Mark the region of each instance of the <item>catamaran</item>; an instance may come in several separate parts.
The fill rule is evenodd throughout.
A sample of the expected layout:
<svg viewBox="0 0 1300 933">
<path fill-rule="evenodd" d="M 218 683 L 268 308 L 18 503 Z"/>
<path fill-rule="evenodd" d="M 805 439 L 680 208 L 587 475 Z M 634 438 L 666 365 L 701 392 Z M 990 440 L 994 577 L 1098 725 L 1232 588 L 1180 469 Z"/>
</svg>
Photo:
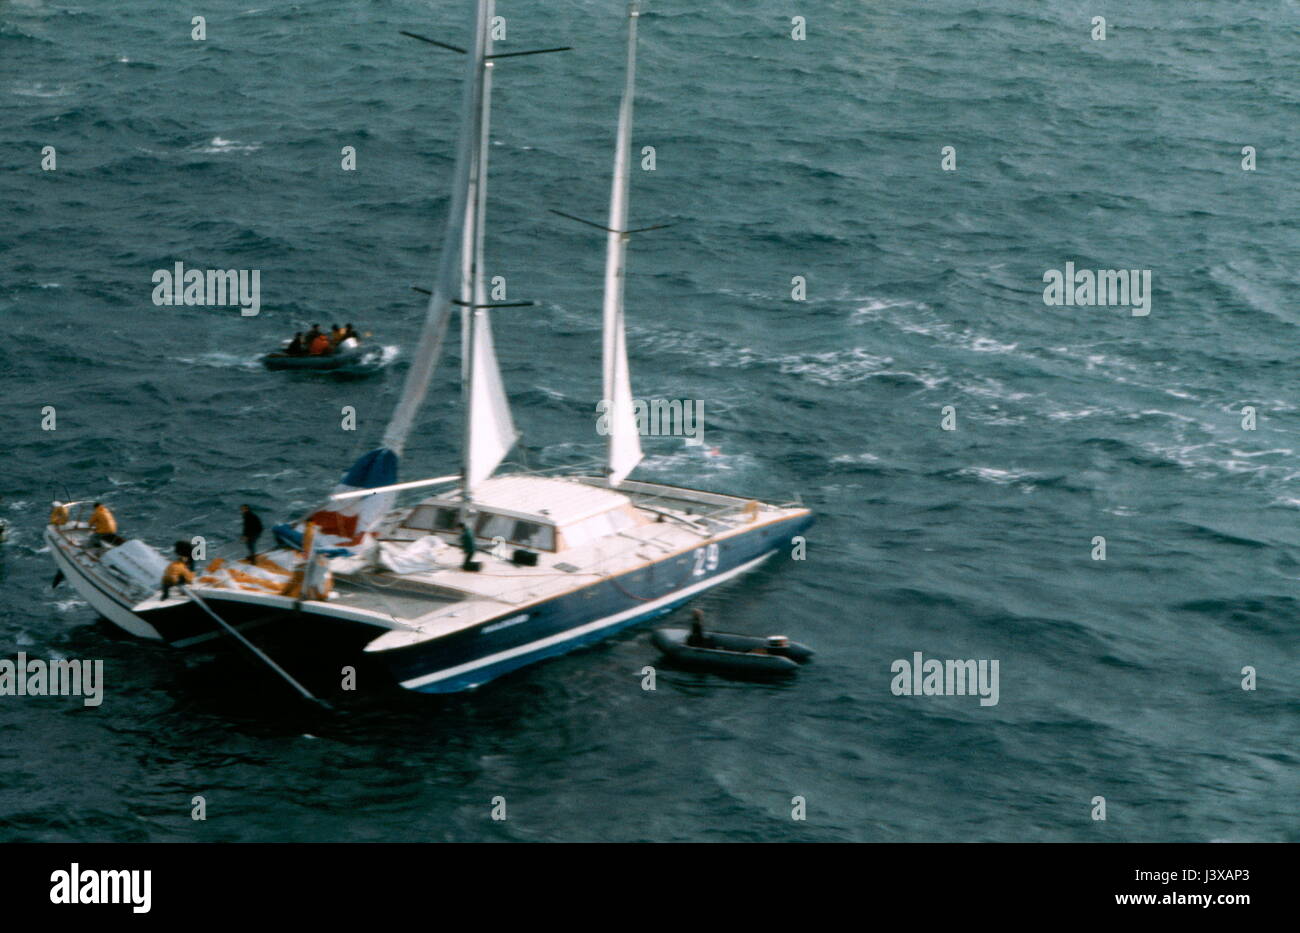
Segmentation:
<svg viewBox="0 0 1300 933">
<path fill-rule="evenodd" d="M 132 633 L 182 646 L 258 628 L 289 653 L 319 653 L 333 661 L 364 660 L 409 690 L 438 694 L 468 690 L 520 667 L 563 653 L 664 613 L 785 551 L 814 520 L 808 508 L 627 478 L 643 457 L 631 386 L 623 302 L 628 205 L 638 6 L 629 6 L 625 83 L 620 104 L 608 224 L 603 305 L 602 386 L 607 444 L 603 470 L 557 474 L 497 471 L 518 438 L 495 351 L 490 312 L 506 305 L 489 301 L 483 275 L 492 77 L 496 60 L 525 53 L 494 54 L 490 30 L 495 0 L 475 0 L 474 37 L 468 56 L 450 207 L 423 327 L 401 394 L 378 447 L 361 456 L 345 474 L 326 505 L 299 521 L 274 528 L 278 546 L 247 561 L 212 561 L 184 593 L 167 599 L 157 590 L 163 556 L 137 540 L 110 547 L 91 545 L 89 529 L 80 521 L 49 525 L 45 534 L 61 570 L 97 610 Z M 449 325 L 456 311 L 460 316 L 463 429 L 460 470 L 448 476 L 398 483 L 398 464 L 430 386 Z M 481 549 L 473 562 L 456 546 L 469 533 Z M 399 508 L 398 495 L 419 488 L 423 499 Z"/>
</svg>

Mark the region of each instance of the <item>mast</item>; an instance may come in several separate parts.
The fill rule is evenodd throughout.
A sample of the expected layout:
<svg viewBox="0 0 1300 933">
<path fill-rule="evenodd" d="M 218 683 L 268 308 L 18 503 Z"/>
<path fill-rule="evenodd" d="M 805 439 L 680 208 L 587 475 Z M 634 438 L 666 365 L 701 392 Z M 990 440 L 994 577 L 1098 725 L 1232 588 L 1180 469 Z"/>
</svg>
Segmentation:
<svg viewBox="0 0 1300 933">
<path fill-rule="evenodd" d="M 476 133 L 461 257 L 460 305 L 461 309 L 461 389 L 462 403 L 461 486 L 462 500 L 467 506 L 471 500 L 470 458 L 473 430 L 474 351 L 476 328 L 475 308 L 481 264 L 482 225 L 485 219 L 485 199 L 480 188 L 486 179 L 487 144 L 490 140 L 490 89 L 491 71 L 486 56 L 490 54 L 491 38 L 480 20 L 475 46 L 478 72 L 476 80 L 478 88 L 475 104 Z M 483 0 L 481 7 L 489 24 L 494 10 L 495 0 Z"/>
<path fill-rule="evenodd" d="M 462 383 L 464 410 L 462 457 L 462 498 L 467 507 L 472 500 L 474 487 L 493 472 L 518 437 L 510 411 L 494 348 L 484 275 L 484 257 L 492 79 L 492 39 L 485 27 L 481 40 L 482 58 L 477 117 L 478 136 L 467 216 L 468 231 L 464 239 L 461 291 L 462 321 Z M 489 24 L 494 13 L 495 0 L 484 0 Z"/>
<path fill-rule="evenodd" d="M 569 46 L 493 54 L 490 30 L 495 8 L 495 0 L 474 0 L 474 46 L 468 50 L 409 32 L 403 34 L 467 56 L 467 64 L 461 102 L 461 117 L 450 198 L 436 273 L 424 323 L 402 390 L 379 447 L 359 457 L 336 486 L 330 505 L 311 515 L 318 522 L 327 520 L 346 537 L 371 533 L 395 501 L 396 491 L 411 484 L 397 484 L 398 462 L 428 391 L 441 354 L 454 306 L 462 307 L 462 387 L 465 408 L 461 481 L 467 508 L 475 485 L 490 475 L 517 439 L 494 350 L 483 271 L 486 192 L 492 59 L 569 50 Z M 277 526 L 277 534 L 292 535 L 293 526 Z M 499 303 L 496 307 L 518 307 L 532 302 Z"/>
<path fill-rule="evenodd" d="M 643 457 L 631 394 L 624 319 L 625 254 L 627 239 L 627 211 L 633 101 L 635 89 L 636 32 L 640 5 L 634 0 L 629 4 L 626 77 L 620 108 L 609 214 L 603 312 L 603 396 L 609 415 L 607 470 L 610 486 L 617 486 Z"/>
<path fill-rule="evenodd" d="M 472 0 L 475 10 L 475 46 L 472 54 L 467 56 L 466 76 L 462 92 L 461 121 L 449 207 L 433 290 L 427 306 L 425 323 L 404 383 L 402 394 L 391 416 L 382 440 L 382 447 L 400 456 L 414 424 L 414 419 L 426 396 L 439 359 L 452 310 L 452 297 L 459 291 L 457 277 L 459 261 L 462 254 L 471 163 L 474 158 L 478 136 L 479 82 L 484 70 L 484 46 L 490 23 L 489 3 Z"/>
</svg>

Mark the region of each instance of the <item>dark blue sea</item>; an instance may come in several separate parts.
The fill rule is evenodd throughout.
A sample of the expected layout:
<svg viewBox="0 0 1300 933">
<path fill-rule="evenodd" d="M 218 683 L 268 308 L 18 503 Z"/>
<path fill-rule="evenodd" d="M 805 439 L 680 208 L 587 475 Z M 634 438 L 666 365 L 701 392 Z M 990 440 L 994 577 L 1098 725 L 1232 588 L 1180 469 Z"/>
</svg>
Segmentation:
<svg viewBox="0 0 1300 933">
<path fill-rule="evenodd" d="M 313 510 L 351 461 L 379 440 L 418 333 L 448 196 L 463 60 L 398 34 L 404 29 L 468 45 L 469 2 L 209 0 L 201 9 L 142 1 L 3 0 L 0 5 L 0 430 L 1 439 L 0 657 L 103 658 L 107 692 L 97 709 L 67 697 L 0 697 L 0 839 L 58 841 L 555 841 L 1300 841 L 1300 370 L 1300 155 L 1300 5 L 1294 0 L 1036 0 L 648 2 L 641 20 L 635 152 L 654 146 L 656 169 L 633 171 L 633 225 L 675 224 L 633 238 L 626 289 L 633 388 L 637 397 L 704 400 L 705 444 L 648 437 L 640 478 L 809 505 L 817 515 L 804 561 L 779 558 L 698 602 L 722 630 L 787 634 L 819 652 L 792 682 L 751 683 L 663 668 L 648 692 L 640 670 L 659 663 L 644 626 L 453 698 L 368 694 L 327 713 L 305 708 L 242 654 L 176 651 L 120 635 L 53 575 L 40 535 L 52 498 L 105 499 L 127 533 L 162 545 L 196 533 L 232 549 L 242 501 L 279 521 Z M 496 66 L 487 265 L 527 307 L 497 314 L 496 346 L 523 439 L 513 459 L 537 469 L 596 458 L 603 236 L 549 210 L 604 220 L 623 60 L 621 0 L 501 1 L 505 51 L 571 45 L 575 51 L 504 60 Z M 390 364 L 372 378 L 344 380 L 264 371 L 257 356 L 309 324 L 346 321 L 390 349 Z M 154 305 L 151 275 L 174 267 L 260 269 L 262 310 Z M 405 480 L 456 471 L 460 413 L 455 352 L 449 355 L 402 464 Z M 1000 697 L 894 695 L 891 664 L 915 656 L 999 661 Z M 1150 314 L 1115 305 L 1046 305 L 1044 274 L 1066 268 L 1150 272 Z M 340 430 L 342 407 L 356 408 L 358 430 Z M 190 819 L 194 795 L 207 799 L 207 821 Z M 508 820 L 492 820 L 493 797 L 508 801 Z"/>
</svg>

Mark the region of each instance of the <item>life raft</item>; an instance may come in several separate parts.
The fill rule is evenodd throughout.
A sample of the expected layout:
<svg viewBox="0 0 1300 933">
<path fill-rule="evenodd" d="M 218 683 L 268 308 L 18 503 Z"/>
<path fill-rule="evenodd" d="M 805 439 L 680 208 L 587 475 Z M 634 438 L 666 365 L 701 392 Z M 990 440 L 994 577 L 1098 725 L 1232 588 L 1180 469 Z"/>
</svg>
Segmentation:
<svg viewBox="0 0 1300 933">
<path fill-rule="evenodd" d="M 691 629 L 670 627 L 654 630 L 651 640 L 664 654 L 675 661 L 687 666 L 741 674 L 791 674 L 810 661 L 815 653 L 809 648 L 780 635 L 760 637 L 717 632 L 704 632 L 704 645 L 689 644 Z"/>
</svg>

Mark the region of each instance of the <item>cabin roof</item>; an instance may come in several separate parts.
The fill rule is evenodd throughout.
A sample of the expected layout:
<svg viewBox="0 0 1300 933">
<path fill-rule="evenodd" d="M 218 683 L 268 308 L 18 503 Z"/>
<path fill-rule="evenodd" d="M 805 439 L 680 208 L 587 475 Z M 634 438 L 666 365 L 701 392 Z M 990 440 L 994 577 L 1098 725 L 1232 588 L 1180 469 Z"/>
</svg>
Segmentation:
<svg viewBox="0 0 1300 933">
<path fill-rule="evenodd" d="M 479 511 L 508 513 L 563 527 L 628 504 L 630 500 L 620 492 L 563 479 L 522 474 L 491 477 L 475 487 L 474 506 Z M 459 489 L 437 498 L 439 502 L 458 502 L 460 494 Z"/>
</svg>

